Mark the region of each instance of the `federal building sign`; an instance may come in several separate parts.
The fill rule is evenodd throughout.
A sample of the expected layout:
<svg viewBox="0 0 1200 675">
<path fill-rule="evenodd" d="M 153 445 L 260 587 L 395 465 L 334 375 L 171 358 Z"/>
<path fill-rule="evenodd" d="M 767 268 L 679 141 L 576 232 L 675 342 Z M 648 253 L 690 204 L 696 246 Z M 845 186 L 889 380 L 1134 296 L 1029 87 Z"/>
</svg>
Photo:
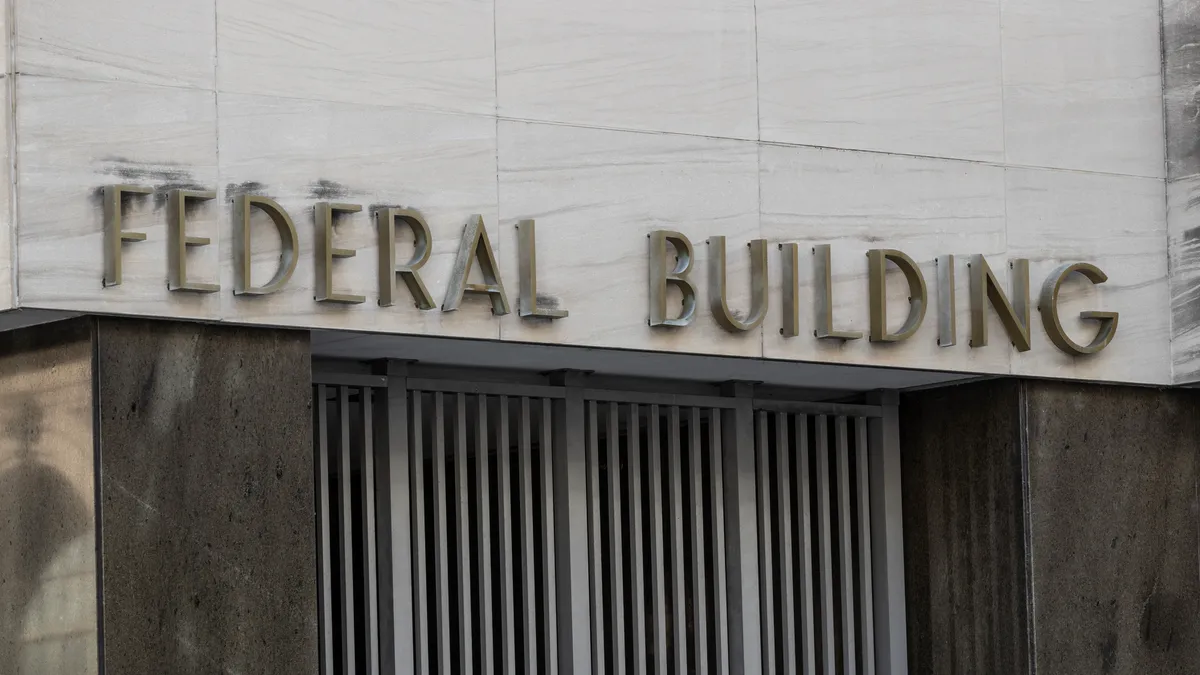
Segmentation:
<svg viewBox="0 0 1200 675">
<path fill-rule="evenodd" d="M 800 339 L 800 313 L 805 305 L 815 314 L 811 339 L 845 341 L 867 338 L 874 343 L 895 343 L 911 339 L 926 319 L 930 290 L 919 265 L 900 249 L 875 248 L 866 253 L 868 325 L 867 332 L 838 329 L 832 316 L 835 305 L 831 268 L 831 246 L 824 243 L 802 253 L 813 257 L 813 296 L 800 298 L 800 244 L 781 243 L 782 270 L 769 270 L 766 239 L 750 240 L 750 306 L 742 311 L 729 307 L 725 236 L 708 236 L 708 288 L 700 289 L 692 280 L 695 244 L 681 231 L 656 230 L 647 234 L 648 325 L 651 330 L 684 330 L 696 320 L 698 303 L 706 296 L 713 318 L 724 329 L 734 334 L 758 330 L 769 311 L 782 311 L 782 336 Z M 382 308 L 411 300 L 420 311 L 456 312 L 467 293 L 488 297 L 493 315 L 507 315 L 513 310 L 483 217 L 471 216 L 464 226 L 444 298 L 433 298 L 421 273 L 431 254 L 434 238 L 425 219 L 417 209 L 381 206 L 370 213 L 378 232 L 377 301 Z M 293 216 L 270 197 L 241 193 L 232 199 L 232 259 L 235 297 L 274 294 L 290 284 L 301 252 Z M 982 253 L 969 259 L 969 346 L 979 349 L 988 345 L 987 315 L 994 311 L 1012 345 L 1019 351 L 1030 351 L 1032 295 L 1028 259 L 1009 260 L 1011 288 L 1004 290 Z M 1108 280 L 1105 272 L 1085 260 L 1062 264 L 1043 279 L 1035 297 L 1042 326 L 1053 344 L 1068 355 L 1083 356 L 1100 352 L 1114 339 L 1118 325 L 1118 312 L 1084 311 L 1079 318 L 1094 325 L 1094 336 L 1085 344 L 1075 341 L 1063 328 L 1059 305 L 1060 288 L 1074 274 L 1097 286 Z M 223 290 L 217 282 L 193 278 L 188 271 L 189 251 L 212 244 L 210 238 L 188 235 L 189 206 L 217 198 L 214 191 L 174 189 L 168 192 L 165 250 L 168 290 L 181 293 L 216 293 Z M 318 202 L 313 205 L 315 271 L 314 303 L 366 303 L 367 296 L 338 290 L 338 261 L 357 256 L 357 250 L 337 246 L 338 219 L 365 210 L 361 204 Z M 122 218 L 128 201 L 155 192 L 151 186 L 111 185 L 103 188 L 104 232 L 104 287 L 122 285 L 122 252 L 125 245 L 148 244 L 146 233 L 124 229 Z M 518 225 L 518 269 L 506 271 L 518 277 L 517 312 L 519 316 L 568 321 L 569 308 L 538 306 L 536 222 L 523 219 Z M 958 342 L 954 255 L 942 255 L 935 260 L 938 345 L 951 346 Z M 273 275 L 266 279 L 251 279 L 252 213 L 264 213 L 277 231 L 283 248 Z M 899 329 L 889 330 L 888 284 L 902 282 L 908 290 L 907 312 Z M 774 306 L 769 293 L 769 274 L 782 274 L 782 298 Z M 397 260 L 397 235 L 413 240 L 412 256 Z M 469 282 L 473 270 L 478 270 L 483 282 Z"/>
</svg>

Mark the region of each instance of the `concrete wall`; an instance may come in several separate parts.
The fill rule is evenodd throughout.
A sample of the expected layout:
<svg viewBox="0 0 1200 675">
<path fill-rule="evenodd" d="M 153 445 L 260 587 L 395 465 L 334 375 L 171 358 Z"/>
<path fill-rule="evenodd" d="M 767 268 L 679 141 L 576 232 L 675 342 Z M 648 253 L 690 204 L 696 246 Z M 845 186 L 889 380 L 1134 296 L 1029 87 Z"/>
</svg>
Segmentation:
<svg viewBox="0 0 1200 675">
<path fill-rule="evenodd" d="M 0 670 L 13 675 L 88 675 L 102 672 L 135 675 L 234 673 L 316 673 L 317 657 L 314 489 L 312 455 L 310 355 L 307 334 L 283 331 L 87 318 L 0 334 Z"/>
<path fill-rule="evenodd" d="M 307 334 L 284 331 L 100 319 L 96 335 L 102 483 L 104 659 L 106 672 L 134 675 L 229 673 L 316 673 L 317 663 L 315 524 L 311 413 L 311 380 Z"/>
<path fill-rule="evenodd" d="M 1200 505 L 1200 395 L 1190 392 L 1032 381 L 994 381 L 910 394 L 900 399 L 911 672 L 930 673 L 1050 673 L 1193 674 L 1200 659 Z"/>
<path fill-rule="evenodd" d="M 319 0 L 112 0 L 10 0 L 14 12 L 19 291 L 21 306 L 302 326 L 1057 377 L 1159 383 L 1172 381 L 1158 0 L 942 0 L 634 2 L 519 0 L 429 0 L 326 2 Z M 462 228 L 472 214 L 483 215 L 515 304 L 518 219 L 538 220 L 539 292 L 572 315 L 556 322 L 492 316 L 485 301 L 468 301 L 458 312 L 420 311 L 406 300 L 379 307 L 376 230 L 368 211 L 383 204 L 422 209 L 433 231 L 433 254 L 422 273 L 437 303 L 445 297 Z M 1121 311 L 1121 332 L 1104 354 L 1080 360 L 1055 350 L 1034 314 L 1031 352 L 1017 354 L 991 318 L 991 346 L 968 346 L 967 254 L 984 253 L 1005 285 L 1008 258 L 1030 257 L 1035 294 L 1048 273 L 1063 261 L 1091 260 L 1111 276 L 1101 289 L 1073 280 L 1063 293 L 1067 330 L 1086 343 L 1093 329 L 1075 317 L 1084 308 Z M 933 312 L 915 337 L 899 345 L 814 340 L 812 243 L 833 243 L 837 328 L 860 330 L 867 325 L 866 249 L 899 248 L 915 258 L 932 287 L 937 254 L 958 254 L 958 344 L 940 349 Z M 300 261 L 291 283 L 268 298 L 234 298 L 230 198 L 246 191 L 273 197 L 290 212 L 299 231 Z M 683 331 L 648 328 L 646 233 L 658 228 L 682 230 L 696 245 L 694 279 L 702 295 L 696 323 Z M 763 326 L 735 335 L 718 328 L 708 310 L 708 236 L 727 235 L 730 305 L 743 313 L 749 305 L 747 240 L 768 239 L 772 302 Z M 176 187 L 216 190 L 218 198 L 189 212 L 189 233 L 213 241 L 188 253 L 191 278 L 223 286 L 215 295 L 173 293 L 166 288 L 165 190 Z M 365 210 L 337 225 L 337 245 L 359 252 L 334 264 L 337 290 L 367 296 L 359 306 L 314 303 L 314 204 L 318 199 L 361 204 Z M 123 246 L 125 283 L 103 289 L 100 186 L 116 182 L 155 187 L 157 196 L 133 201 L 126 225 L 148 238 Z M 781 337 L 781 255 L 775 243 L 800 244 L 800 336 Z M 279 263 L 279 240 L 265 218 L 255 218 L 253 274 L 261 283 Z M 896 272 L 889 291 L 890 314 L 899 326 L 909 298 Z"/>
<path fill-rule="evenodd" d="M 92 324 L 87 319 L 0 334 L 0 671 L 14 675 L 93 674 L 99 673 L 95 490 L 96 471 L 93 414 Z"/>
</svg>

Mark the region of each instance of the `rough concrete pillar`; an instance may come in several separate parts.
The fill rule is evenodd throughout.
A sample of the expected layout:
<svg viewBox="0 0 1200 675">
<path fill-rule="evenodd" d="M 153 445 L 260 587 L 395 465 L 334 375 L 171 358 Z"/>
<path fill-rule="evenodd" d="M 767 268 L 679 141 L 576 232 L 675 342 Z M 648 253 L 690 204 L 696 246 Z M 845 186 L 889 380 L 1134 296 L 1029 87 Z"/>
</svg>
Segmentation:
<svg viewBox="0 0 1200 675">
<path fill-rule="evenodd" d="M 1034 381 L 998 380 L 908 394 L 900 400 L 910 657 L 910 673 L 1094 673 L 1184 675 L 1200 668 L 1200 530 L 1197 485 L 1200 474 L 1200 392 Z"/>
<path fill-rule="evenodd" d="M 96 322 L 96 364 L 100 473 L 103 658 L 106 672 L 124 675 L 183 675 L 217 673 L 316 674 L 318 661 L 310 355 L 307 332 L 101 318 Z"/>
</svg>

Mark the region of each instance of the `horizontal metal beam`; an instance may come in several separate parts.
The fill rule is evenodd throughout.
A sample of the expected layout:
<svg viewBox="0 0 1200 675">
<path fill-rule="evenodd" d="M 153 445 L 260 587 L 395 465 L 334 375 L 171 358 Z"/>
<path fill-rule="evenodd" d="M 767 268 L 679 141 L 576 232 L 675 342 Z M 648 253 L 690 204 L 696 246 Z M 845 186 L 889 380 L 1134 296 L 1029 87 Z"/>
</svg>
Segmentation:
<svg viewBox="0 0 1200 675">
<path fill-rule="evenodd" d="M 499 395 L 534 398 L 562 399 L 566 397 L 566 388 L 561 386 L 518 384 L 487 382 L 473 382 L 427 378 L 408 378 L 408 389 L 414 391 L 472 394 L 481 395 Z"/>
<path fill-rule="evenodd" d="M 387 387 L 388 377 L 384 375 L 377 375 L 322 371 L 313 371 L 312 376 L 312 383 L 320 385 L 379 388 Z"/>
<path fill-rule="evenodd" d="M 755 410 L 764 410 L 799 414 L 875 418 L 883 417 L 883 409 L 878 406 L 855 404 L 795 401 L 767 399 L 754 399 L 753 406 Z"/>
<path fill-rule="evenodd" d="M 697 395 L 610 390 L 598 389 L 584 389 L 583 394 L 584 400 L 619 403 L 629 403 L 645 405 L 650 405 L 731 409 L 735 406 L 735 399 Z"/>
</svg>

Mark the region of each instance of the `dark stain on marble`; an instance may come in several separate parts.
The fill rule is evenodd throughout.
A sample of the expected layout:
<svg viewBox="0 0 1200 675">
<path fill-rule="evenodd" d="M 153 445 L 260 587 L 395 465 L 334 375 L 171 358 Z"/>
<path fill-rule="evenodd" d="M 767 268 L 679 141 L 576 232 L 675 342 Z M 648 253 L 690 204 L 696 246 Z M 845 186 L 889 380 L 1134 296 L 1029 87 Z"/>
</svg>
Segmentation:
<svg viewBox="0 0 1200 675">
<path fill-rule="evenodd" d="M 309 185 L 309 194 L 310 198 L 318 201 L 332 201 L 346 198 L 351 194 L 350 190 L 342 184 L 335 181 L 324 179 L 320 179 Z"/>
</svg>

